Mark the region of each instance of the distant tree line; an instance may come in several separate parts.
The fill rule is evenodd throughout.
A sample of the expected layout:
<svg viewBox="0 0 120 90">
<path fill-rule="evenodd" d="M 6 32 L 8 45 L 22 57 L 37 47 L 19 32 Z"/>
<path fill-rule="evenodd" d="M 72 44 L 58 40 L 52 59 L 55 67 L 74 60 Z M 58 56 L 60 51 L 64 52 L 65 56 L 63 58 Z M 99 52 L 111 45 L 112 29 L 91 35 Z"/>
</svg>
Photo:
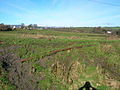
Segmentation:
<svg viewBox="0 0 120 90">
<path fill-rule="evenodd" d="M 27 30 L 37 29 L 38 25 L 37 27 L 37 24 L 30 24 L 26 26 L 25 25 L 24 23 L 21 23 L 21 29 L 29 29 Z"/>
<path fill-rule="evenodd" d="M 12 29 L 10 25 L 4 25 L 2 22 L 0 25 L 0 31 L 11 31 Z"/>
<path fill-rule="evenodd" d="M 58 31 L 69 32 L 73 32 L 86 33 L 92 33 L 105 34 L 116 35 L 120 35 L 120 28 L 119 26 L 116 30 L 115 27 L 63 27 L 61 28 L 46 28 L 49 30 Z"/>
<path fill-rule="evenodd" d="M 17 28 L 25 29 L 29 30 L 40 29 L 45 29 L 53 31 L 59 31 L 68 32 L 72 32 L 87 33 L 94 33 L 105 34 L 109 32 L 109 34 L 114 35 L 119 35 L 120 37 L 120 27 L 116 27 L 118 28 L 116 30 L 115 27 L 38 27 L 38 25 L 36 24 L 32 24 L 26 25 L 23 23 L 20 24 L 22 25 L 18 25 L 20 27 L 16 27 L 18 26 L 16 25 L 6 25 L 2 23 L 0 25 L 0 31 L 6 31 L 15 30 Z"/>
</svg>

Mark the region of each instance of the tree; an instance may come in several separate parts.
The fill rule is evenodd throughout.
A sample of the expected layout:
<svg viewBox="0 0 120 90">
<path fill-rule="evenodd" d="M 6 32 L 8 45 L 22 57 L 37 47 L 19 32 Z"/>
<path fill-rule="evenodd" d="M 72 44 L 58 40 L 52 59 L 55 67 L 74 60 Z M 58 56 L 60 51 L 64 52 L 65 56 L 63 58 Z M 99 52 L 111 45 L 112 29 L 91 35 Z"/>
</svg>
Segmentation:
<svg viewBox="0 0 120 90">
<path fill-rule="evenodd" d="M 22 30 L 25 26 L 25 24 L 23 23 L 21 23 L 21 28 Z"/>
<path fill-rule="evenodd" d="M 4 23 L 1 23 L 0 25 L 4 25 Z"/>
<path fill-rule="evenodd" d="M 120 29 L 116 31 L 116 35 L 119 35 L 120 37 Z"/>
<path fill-rule="evenodd" d="M 8 25 L 0 24 L 0 31 L 9 31 L 13 29 L 9 26 L 11 25 Z"/>
<path fill-rule="evenodd" d="M 28 24 L 28 28 L 29 30 L 33 29 L 32 24 L 30 24 L 29 26 Z"/>
</svg>

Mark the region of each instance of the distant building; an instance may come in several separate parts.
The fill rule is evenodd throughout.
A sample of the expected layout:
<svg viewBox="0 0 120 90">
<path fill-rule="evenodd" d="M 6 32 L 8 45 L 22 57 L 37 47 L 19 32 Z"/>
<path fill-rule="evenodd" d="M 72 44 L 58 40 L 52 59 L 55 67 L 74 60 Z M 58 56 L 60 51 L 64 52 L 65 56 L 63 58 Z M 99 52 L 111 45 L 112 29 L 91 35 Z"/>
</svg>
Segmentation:
<svg viewBox="0 0 120 90">
<path fill-rule="evenodd" d="M 14 25 L 12 29 L 15 30 L 16 29 L 16 25 L 15 27 Z"/>
<path fill-rule="evenodd" d="M 111 31 L 107 31 L 108 35 L 109 34 L 113 33 Z"/>
</svg>

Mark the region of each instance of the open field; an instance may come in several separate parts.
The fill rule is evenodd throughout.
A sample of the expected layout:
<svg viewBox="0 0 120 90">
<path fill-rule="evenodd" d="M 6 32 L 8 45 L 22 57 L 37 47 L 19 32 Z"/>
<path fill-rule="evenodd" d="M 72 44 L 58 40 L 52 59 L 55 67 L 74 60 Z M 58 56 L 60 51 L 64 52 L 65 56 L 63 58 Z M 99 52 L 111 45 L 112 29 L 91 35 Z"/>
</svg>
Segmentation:
<svg viewBox="0 0 120 90">
<path fill-rule="evenodd" d="M 55 90 L 77 90 L 81 87 L 83 86 L 86 81 L 90 81 L 93 87 L 97 88 L 99 90 L 120 90 L 120 39 L 118 36 L 114 36 L 105 34 L 90 33 L 70 32 L 57 31 L 53 30 L 52 31 L 48 30 L 17 30 L 15 31 L 1 31 L 0 34 L 0 86 L 0 90 Z"/>
</svg>

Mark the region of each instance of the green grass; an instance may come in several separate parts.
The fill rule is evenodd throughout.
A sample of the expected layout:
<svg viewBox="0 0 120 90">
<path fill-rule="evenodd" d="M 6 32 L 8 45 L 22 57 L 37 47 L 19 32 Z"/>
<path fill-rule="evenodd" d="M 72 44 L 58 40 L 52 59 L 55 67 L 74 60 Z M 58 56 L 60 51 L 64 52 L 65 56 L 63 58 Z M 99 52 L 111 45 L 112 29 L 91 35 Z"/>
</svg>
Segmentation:
<svg viewBox="0 0 120 90">
<path fill-rule="evenodd" d="M 14 53 L 21 59 L 33 58 L 26 63 L 32 62 L 32 65 L 35 70 L 35 74 L 43 73 L 44 77 L 44 79 L 38 83 L 39 88 L 43 90 L 55 88 L 58 90 L 65 90 L 72 89 L 76 90 L 83 85 L 85 81 L 89 81 L 92 82 L 92 85 L 97 88 L 101 90 L 112 90 L 116 88 L 114 87 L 110 87 L 105 83 L 104 83 L 106 78 L 104 73 L 101 72 L 105 70 L 102 68 L 95 62 L 101 61 L 100 60 L 104 63 L 106 63 L 113 68 L 114 68 L 113 64 L 117 66 L 117 71 L 115 71 L 120 73 L 120 65 L 119 67 L 120 61 L 120 40 L 107 40 L 107 35 L 102 34 L 86 33 L 66 32 L 59 31 L 41 30 L 30 30 L 32 31 L 24 30 L 15 30 L 17 31 L 1 32 L 0 33 L 0 41 L 4 43 L 0 43 L 0 48 L 2 48 L 17 47 L 13 50 L 10 51 Z M 43 58 L 50 54 L 51 51 L 67 48 L 81 46 L 81 45 L 85 46 L 86 45 L 95 45 L 90 47 L 85 47 L 68 51 L 58 52 L 58 53 L 54 55 L 53 54 L 51 59 L 45 61 L 46 68 L 36 63 L 36 61 L 43 60 Z M 8 79 L 1 75 L 0 76 L 0 82 L 1 80 L 0 86 L 4 85 L 4 88 L 8 90 L 13 90 L 10 88 L 14 88 L 16 87 L 11 85 Z M 36 36 L 39 35 L 55 36 L 70 37 L 79 37 L 79 39 L 59 38 L 55 38 L 51 39 L 47 38 L 40 38 L 34 39 L 32 35 Z M 28 37 L 20 37 L 24 34 L 29 35 L 29 39 Z M 98 87 L 97 83 L 98 84 L 100 85 Z M 57 68 L 54 67 L 56 66 Z"/>
<path fill-rule="evenodd" d="M 44 30 L 21 30 L 20 28 L 20 30 L 5 32 L 1 32 L 0 35 L 3 36 L 7 35 L 11 37 L 18 37 L 22 35 L 33 35 L 37 36 L 41 35 L 54 36 L 61 36 L 65 38 L 66 37 L 72 37 L 81 38 L 82 40 L 85 39 L 91 39 L 89 38 L 94 39 L 106 39 L 104 38 L 108 37 L 108 35 L 102 34 L 97 34 L 89 33 L 85 33 L 71 32 L 66 32 L 58 31 Z"/>
</svg>

